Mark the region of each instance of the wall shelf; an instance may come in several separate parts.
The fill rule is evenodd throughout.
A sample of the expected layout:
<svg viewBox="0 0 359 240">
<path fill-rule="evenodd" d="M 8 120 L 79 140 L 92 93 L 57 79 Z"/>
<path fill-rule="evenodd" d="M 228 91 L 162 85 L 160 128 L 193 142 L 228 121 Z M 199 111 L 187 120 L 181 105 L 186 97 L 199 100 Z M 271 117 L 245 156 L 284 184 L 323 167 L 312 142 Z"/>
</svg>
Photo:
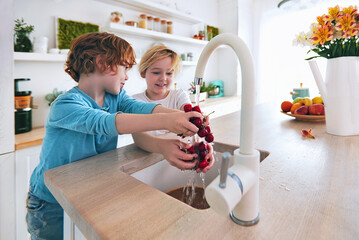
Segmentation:
<svg viewBox="0 0 359 240">
<path fill-rule="evenodd" d="M 14 52 L 14 60 L 17 61 L 22 61 L 41 62 L 61 62 L 65 63 L 65 62 L 67 55 L 68 54 L 52 54 L 42 53 L 24 52 Z"/>
<path fill-rule="evenodd" d="M 14 60 L 17 62 L 56 62 L 65 63 L 67 56 L 66 54 L 45 54 L 41 53 L 25 52 L 14 52 Z M 197 62 L 193 61 L 184 61 L 182 62 L 183 66 L 196 66 Z M 137 58 L 136 60 L 137 64 L 139 63 L 141 59 Z"/>
<path fill-rule="evenodd" d="M 139 28 L 134 27 L 121 24 L 114 23 L 110 23 L 108 26 L 103 28 L 104 32 L 105 31 L 116 33 L 122 33 L 131 35 L 139 37 L 143 37 L 150 38 L 156 40 L 165 40 L 179 42 L 195 44 L 200 45 L 204 45 L 208 43 L 208 41 L 194 39 L 192 38 L 179 36 L 177 35 L 170 34 Z"/>
<path fill-rule="evenodd" d="M 195 24 L 201 23 L 204 21 L 203 20 L 185 13 L 175 10 L 163 5 L 146 0 L 96 0 L 98 1 L 114 5 L 122 6 L 123 7 L 130 8 L 134 10 L 149 14 L 154 15 L 165 18 L 178 20 L 186 23 Z"/>
</svg>

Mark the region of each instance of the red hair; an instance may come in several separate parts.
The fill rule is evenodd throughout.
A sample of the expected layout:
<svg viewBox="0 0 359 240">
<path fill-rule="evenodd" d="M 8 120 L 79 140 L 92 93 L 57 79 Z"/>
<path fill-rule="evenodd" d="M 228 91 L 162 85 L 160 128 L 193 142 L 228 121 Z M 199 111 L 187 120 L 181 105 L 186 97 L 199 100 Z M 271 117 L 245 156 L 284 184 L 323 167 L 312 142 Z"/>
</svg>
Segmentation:
<svg viewBox="0 0 359 240">
<path fill-rule="evenodd" d="M 78 83 L 81 74 L 88 74 L 94 72 L 96 67 L 102 72 L 109 68 L 116 70 L 118 65 L 121 65 L 131 67 L 136 64 L 134 51 L 130 44 L 125 40 L 113 34 L 102 32 L 98 32 L 94 33 L 90 33 L 82 35 L 72 40 L 70 51 L 65 64 L 65 72 L 69 74 Z M 96 66 L 96 59 L 98 55 L 100 58 L 98 64 Z"/>
</svg>

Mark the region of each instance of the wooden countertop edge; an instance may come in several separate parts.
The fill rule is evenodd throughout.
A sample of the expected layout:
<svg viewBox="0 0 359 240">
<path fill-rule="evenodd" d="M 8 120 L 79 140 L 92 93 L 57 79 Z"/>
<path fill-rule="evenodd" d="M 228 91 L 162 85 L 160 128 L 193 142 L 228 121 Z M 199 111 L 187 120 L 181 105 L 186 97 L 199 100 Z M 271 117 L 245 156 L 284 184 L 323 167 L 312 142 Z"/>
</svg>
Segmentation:
<svg viewBox="0 0 359 240">
<path fill-rule="evenodd" d="M 85 163 L 90 161 L 92 165 L 100 164 L 101 161 L 117 161 L 116 168 L 122 171 L 114 178 L 120 178 L 124 181 L 129 181 L 133 184 L 132 188 L 146 188 L 153 198 L 159 198 L 162 206 L 170 212 L 172 208 L 176 208 L 178 215 L 172 223 L 168 223 L 168 228 L 162 229 L 161 235 L 165 236 L 169 239 L 173 240 L 176 226 L 181 222 L 181 228 L 187 228 L 186 235 L 190 236 L 188 230 L 189 229 L 196 231 L 196 219 L 203 219 L 197 225 L 203 225 L 203 229 L 208 225 L 214 224 L 211 229 L 207 231 L 208 239 L 218 239 L 219 236 L 218 225 L 229 231 L 235 224 L 224 216 L 220 216 L 211 209 L 201 210 L 195 209 L 138 180 L 130 175 L 131 174 L 159 162 L 165 160 L 161 154 L 149 153 L 139 148 L 134 143 L 127 146 L 97 155 L 86 159 L 61 166 L 61 171 L 58 171 L 59 168 L 51 169 L 45 172 L 44 180 L 46 185 L 63 208 L 75 224 L 88 239 L 107 239 L 106 233 L 101 232 L 90 222 L 86 218 L 83 213 L 79 212 L 77 208 L 82 204 L 76 201 L 76 197 L 72 197 L 61 190 L 62 188 L 61 184 L 58 180 L 59 176 L 63 174 L 74 175 L 72 171 L 77 168 L 76 165 L 83 171 L 87 171 L 81 166 L 90 165 Z M 234 149 L 239 147 L 236 145 L 217 143 L 218 148 L 215 149 L 220 152 L 225 151 L 233 152 Z M 123 191 L 128 191 L 126 186 L 122 186 Z M 145 218 L 146 214 L 151 214 L 144 212 L 142 218 Z M 113 181 L 122 182 L 118 179 L 114 179 Z M 140 208 L 142 203 L 138 203 Z"/>
<path fill-rule="evenodd" d="M 15 135 L 15 150 L 18 150 L 30 147 L 41 145 L 43 141 L 43 139 L 45 135 L 45 128 L 43 127 L 37 127 L 39 128 L 35 128 L 31 131 L 26 133 L 18 134 Z"/>
</svg>

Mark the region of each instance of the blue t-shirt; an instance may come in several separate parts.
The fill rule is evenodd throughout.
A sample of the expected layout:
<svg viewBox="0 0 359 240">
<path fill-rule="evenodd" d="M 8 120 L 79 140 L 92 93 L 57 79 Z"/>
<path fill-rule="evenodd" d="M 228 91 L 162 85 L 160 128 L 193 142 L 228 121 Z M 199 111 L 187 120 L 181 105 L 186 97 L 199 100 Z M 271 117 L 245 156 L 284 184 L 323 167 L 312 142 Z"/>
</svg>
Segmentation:
<svg viewBox="0 0 359 240">
<path fill-rule="evenodd" d="M 116 96 L 106 92 L 103 107 L 98 106 L 95 101 L 77 87 L 75 87 L 61 95 L 52 103 L 45 127 L 46 133 L 43 141 L 39 164 L 35 169 L 32 174 L 30 182 L 33 192 L 37 197 L 46 201 L 55 203 L 57 202 L 44 183 L 44 172 L 50 169 L 82 159 L 90 157 L 116 148 L 117 144 L 118 133 L 115 124 L 115 118 L 118 113 L 149 114 L 157 104 L 153 103 L 145 103 L 134 99 L 126 94 L 124 89 Z"/>
</svg>

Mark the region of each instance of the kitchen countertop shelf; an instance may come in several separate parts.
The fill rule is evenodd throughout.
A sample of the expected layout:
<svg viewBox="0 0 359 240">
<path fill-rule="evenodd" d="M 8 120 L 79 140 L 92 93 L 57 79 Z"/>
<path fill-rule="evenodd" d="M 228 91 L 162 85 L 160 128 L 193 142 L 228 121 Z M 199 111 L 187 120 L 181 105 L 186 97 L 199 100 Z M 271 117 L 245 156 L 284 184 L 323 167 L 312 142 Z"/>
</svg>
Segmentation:
<svg viewBox="0 0 359 240">
<path fill-rule="evenodd" d="M 195 44 L 200 45 L 205 45 L 209 42 L 208 41 L 195 39 L 176 35 L 159 32 L 154 31 L 125 25 L 116 23 L 110 23 L 108 26 L 103 28 L 104 31 L 112 32 L 117 33 L 122 33 L 131 35 L 139 37 L 145 37 L 150 38 L 156 40 L 165 40 L 179 42 Z"/>
<path fill-rule="evenodd" d="M 203 23 L 203 20 L 185 13 L 176 10 L 160 4 L 152 2 L 153 1 L 139 0 L 96 0 L 98 1 L 106 3 L 113 5 L 116 5 L 128 8 L 145 13 L 154 15 L 165 18 L 178 20 L 182 22 L 193 24 Z"/>
</svg>

